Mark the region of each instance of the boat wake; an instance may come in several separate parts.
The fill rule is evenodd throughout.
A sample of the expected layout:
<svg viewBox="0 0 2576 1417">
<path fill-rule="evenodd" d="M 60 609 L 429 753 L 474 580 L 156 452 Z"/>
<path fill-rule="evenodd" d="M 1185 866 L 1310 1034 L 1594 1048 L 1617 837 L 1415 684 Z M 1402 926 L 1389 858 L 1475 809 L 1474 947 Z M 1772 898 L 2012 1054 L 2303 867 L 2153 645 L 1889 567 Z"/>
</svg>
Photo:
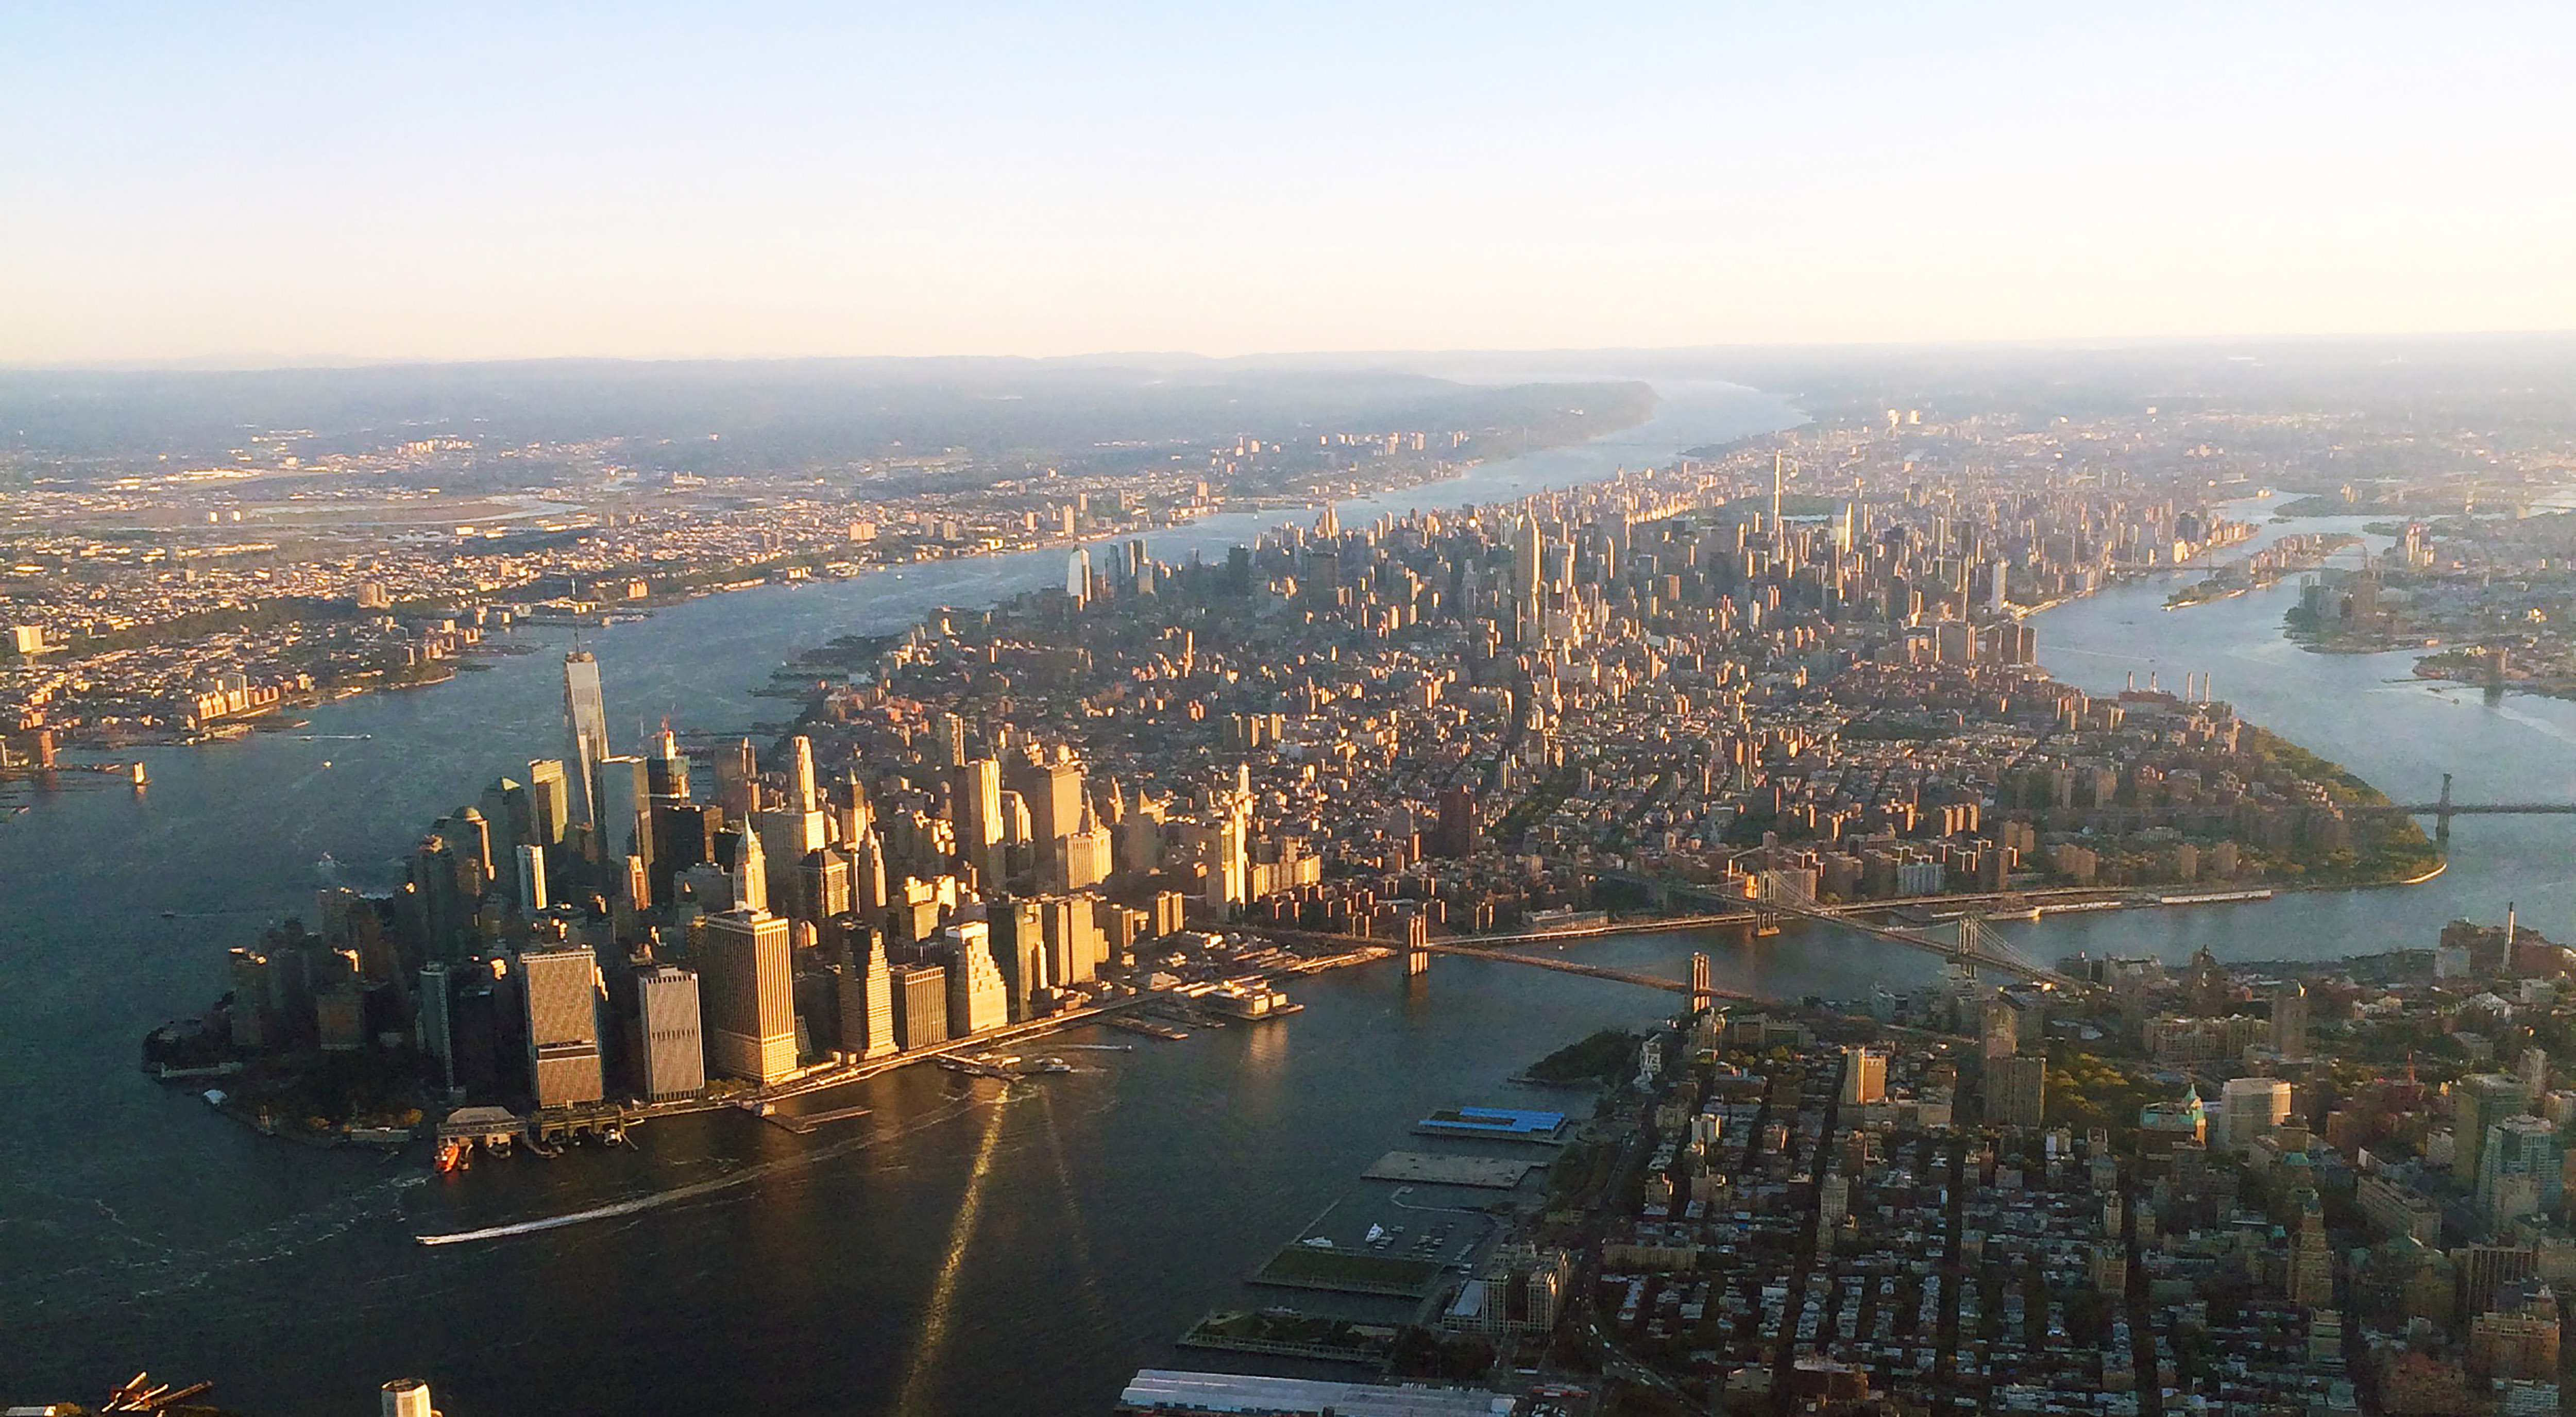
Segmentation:
<svg viewBox="0 0 2576 1417">
<path fill-rule="evenodd" d="M 933 1112 L 896 1129 L 856 1138 L 665 1191 L 568 1213 L 464 1231 L 416 1234 L 414 1238 L 422 1246 L 443 1246 L 481 1242 L 548 1231 L 643 1212 L 730 1189 L 784 1169 L 803 1166 L 892 1141 L 961 1116 L 980 1105 L 1002 1105 L 1010 1094 L 979 1098 L 970 1093 L 960 1096 L 956 1105 Z"/>
</svg>

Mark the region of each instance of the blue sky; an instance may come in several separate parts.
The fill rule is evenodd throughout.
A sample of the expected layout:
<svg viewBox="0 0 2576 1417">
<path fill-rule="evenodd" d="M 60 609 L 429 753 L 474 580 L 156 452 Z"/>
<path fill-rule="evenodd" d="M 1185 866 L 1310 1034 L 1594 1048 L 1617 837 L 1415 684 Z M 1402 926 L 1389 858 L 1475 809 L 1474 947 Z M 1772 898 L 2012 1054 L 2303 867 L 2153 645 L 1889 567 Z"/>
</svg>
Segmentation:
<svg viewBox="0 0 2576 1417">
<path fill-rule="evenodd" d="M 497 357 L 1358 350 L 2576 328 L 2576 6 L 1630 5 L 1297 5 L 164 6 L 68 3 L 0 6 L 0 364 L 236 356 Z"/>
</svg>

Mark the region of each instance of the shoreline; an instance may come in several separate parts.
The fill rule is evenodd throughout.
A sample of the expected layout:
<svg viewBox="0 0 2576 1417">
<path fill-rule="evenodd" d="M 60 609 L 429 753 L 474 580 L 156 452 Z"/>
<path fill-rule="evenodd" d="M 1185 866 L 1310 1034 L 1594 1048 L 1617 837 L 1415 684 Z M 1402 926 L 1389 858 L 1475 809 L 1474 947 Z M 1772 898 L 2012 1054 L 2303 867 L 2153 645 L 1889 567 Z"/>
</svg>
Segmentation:
<svg viewBox="0 0 2576 1417">
<path fill-rule="evenodd" d="M 2413 886 L 2427 883 L 2443 875 L 2449 868 L 2448 856 L 2444 855 L 2429 869 L 2411 877 L 2352 883 L 2304 883 L 2284 888 L 2297 891 L 2379 890 Z"/>
<path fill-rule="evenodd" d="M 2463 647 L 2462 642 L 2435 637 L 2423 639 L 2410 638 L 2404 643 L 2356 643 L 2326 639 L 2285 626 L 2282 636 L 2304 653 L 2361 658 L 2404 654 L 2413 656 L 2406 677 L 2390 679 L 2390 683 L 2412 683 L 2434 688 L 2445 687 L 2499 694 L 2524 695 L 2563 701 L 2576 701 L 2576 682 L 2516 680 L 2494 681 L 2472 672 L 2454 673 L 2424 667 L 2439 656 Z"/>
<path fill-rule="evenodd" d="M 731 1107 L 772 1121 L 774 1104 L 866 1082 L 906 1067 L 1106 1024 L 1111 1017 L 1181 995 L 1138 991 L 1106 1002 L 910 1053 L 854 1064 L 827 1064 L 768 1089 L 682 1103 L 643 1106 L 623 1113 L 621 1124 L 630 1127 L 665 1116 L 687 1115 Z M 1753 923 L 1754 913 L 1749 911 L 1617 920 L 1559 930 L 1451 936 L 1435 941 L 1452 957 L 1473 958 L 1476 952 L 1506 953 L 1516 947 L 1574 943 L 1622 935 L 1718 931 Z M 2120 898 L 2060 902 L 2056 913 L 2102 910 L 2169 910 L 2209 904 L 2259 904 L 2281 893 L 2383 889 L 2423 884 L 2443 874 L 2448 860 L 2410 878 L 2354 883 L 2284 884 L 2269 881 L 2233 882 L 2217 896 L 2159 898 L 2125 894 L 2130 888 L 2041 888 L 2061 895 L 2123 893 Z M 1269 983 L 1396 959 L 1404 947 L 1352 935 L 1349 950 L 1258 970 L 1241 978 Z M 1854 914 L 1948 901 L 1974 903 L 1980 896 L 1911 898 L 1855 904 Z M 1765 1005 L 1795 1007 L 1795 1000 L 1762 1000 Z M 1255 1025 L 1277 1020 L 1242 1020 L 1224 1026 Z M 422 1244 L 451 1243 L 423 1235 Z M 2272 894 L 2251 897 L 2238 893 L 2256 891 Z M 2034 903 L 2044 919 L 2047 903 Z"/>
<path fill-rule="evenodd" d="M 900 1055 L 852 1063 L 822 1063 L 770 1088 L 661 1104 L 637 1102 L 619 1105 L 617 1124 L 627 1130 L 658 1119 L 734 1109 L 806 1136 L 812 1129 L 793 1126 L 797 1118 L 775 1114 L 775 1105 L 856 1085 L 910 1067 L 1107 1024 L 1114 1017 L 1186 994 L 1142 990 L 1103 1002 Z M 2033 902 L 2034 916 L 2106 910 L 2165 910 L 2212 904 L 2259 904 L 2283 893 L 2379 890 L 2425 884 L 2447 871 L 2447 858 L 2428 871 L 2406 878 L 2346 883 L 2231 882 L 2216 895 L 2157 897 L 2129 893 L 2133 888 L 2049 887 L 2011 895 L 2085 895 L 2083 901 Z M 1481 951 L 1502 955 L 1519 947 L 1570 944 L 1627 935 L 1721 931 L 1754 923 L 1750 910 L 1647 918 L 1630 917 L 1564 929 L 1447 936 L 1432 942 L 1452 957 L 1472 958 Z M 377 1150 L 389 1161 L 416 1143 L 438 1139 L 441 1124 L 425 1120 L 405 1138 L 354 1135 L 362 1127 L 316 1135 L 262 1125 L 227 1099 L 215 1110 L 254 1132 L 313 1149 L 356 1148 Z M 1239 978 L 1270 983 L 1396 959 L 1404 947 L 1351 935 L 1349 950 L 1261 969 Z M 1854 915 L 1960 903 L 1964 916 L 1984 895 L 1895 898 L 1842 907 Z M 560 1227 L 604 1213 L 500 1227 L 503 1234 Z M 490 1235 L 415 1236 L 424 1245 L 454 1243 Z M 200 1080 L 199 1076 L 149 1074 L 167 1087 Z M 522 1133 L 539 1130 L 547 1120 L 534 1114 L 519 1118 Z M 1795 1000 L 1760 1000 L 1765 1006 L 1795 1007 Z M 1226 1020 L 1227 1028 L 1274 1020 Z"/>
<path fill-rule="evenodd" d="M 1187 517 L 1157 524 L 1039 538 L 1024 544 L 964 547 L 940 554 L 850 564 L 847 570 L 829 573 L 823 565 L 802 566 L 807 557 L 690 572 L 684 575 L 743 576 L 676 588 L 635 600 L 607 603 L 590 614 L 516 614 L 500 634 L 523 629 L 581 629 L 649 619 L 653 613 L 717 595 L 769 587 L 845 581 L 916 567 L 1058 550 L 1066 551 L 1186 529 L 1219 516 L 1317 512 L 1346 500 L 1370 499 L 1466 479 L 1492 459 L 1477 457 L 1441 466 L 1438 476 L 1353 488 L 1319 501 L 1275 494 L 1212 504 Z M 90 752 L 140 748 L 191 748 L 232 741 L 253 733 L 291 731 L 298 726 L 266 722 L 288 712 L 396 690 L 433 688 L 451 682 L 461 672 L 489 667 L 467 662 L 481 656 L 531 653 L 536 647 L 519 642 L 499 646 L 488 641 L 459 652 L 443 673 L 431 678 L 369 683 L 340 680 L 323 684 L 262 714 L 226 719 L 201 729 L 74 734 L 62 746 Z M 1653 420 L 1653 405 L 1638 421 L 1603 429 L 1575 442 L 1534 444 L 1500 456 L 1501 460 L 1586 446 L 1628 433 Z M 13 767 L 0 771 L 0 785 L 41 775 L 41 769 Z M 1747 433 L 1718 446 L 1731 446 L 1765 434 Z M 1624 467 L 1585 480 L 1608 480 Z M 1687 457 L 1692 450 L 1679 450 L 1670 457 Z"/>
<path fill-rule="evenodd" d="M 668 1105 L 612 1104 L 619 1128 L 661 1117 L 735 1107 L 798 1132 L 811 1131 L 775 1114 L 778 1104 L 871 1080 L 903 1067 L 987 1051 L 1110 1021 L 1120 1014 L 1177 996 L 1161 992 L 1139 992 L 890 1058 L 819 1063 L 770 1087 Z M 2286 891 L 2359 890 L 2419 884 L 2442 875 L 2448 860 L 2438 860 L 2429 871 L 2399 879 L 2283 883 L 2257 878 L 2161 894 L 2150 886 L 2042 887 L 1996 894 L 1974 893 L 1850 902 L 1837 907 L 1836 914 L 1860 917 L 1915 908 L 1935 920 L 1950 906 L 1962 915 L 1976 910 L 1980 902 L 2007 897 L 2028 908 L 2031 920 L 2061 912 L 2247 901 Z M 1472 952 L 1505 952 L 1517 946 L 1558 945 L 1619 935 L 1726 930 L 1754 922 L 1758 913 L 1750 907 L 1743 911 L 1621 918 L 1556 928 L 1446 937 L 1435 943 Z M 1266 981 L 1385 960 L 1403 948 L 1352 936 L 1344 952 L 1235 976 Z M 650 608 L 664 608 L 734 589 L 803 584 L 818 577 L 773 575 L 746 582 L 697 586 Z M 931 560 L 963 560 L 1090 543 L 1100 538 L 1052 538 L 1046 546 L 979 549 Z M 404 1145 L 386 1137 L 358 1138 L 345 1127 L 338 1134 L 299 1132 L 289 1138 L 310 1145 L 334 1146 L 344 1141 Z M 517 1120 L 523 1135 L 547 1136 L 572 1126 L 570 1118 L 531 1116 Z M 2069 600 L 2085 599 L 2122 582 L 2112 578 L 2089 592 L 2064 596 L 2021 612 L 2033 615 Z M 772 689 L 793 678 L 803 659 L 791 659 L 773 675 Z M 912 563 L 885 563 L 827 578 L 852 579 Z M 789 690 L 775 696 L 803 698 L 810 715 L 815 699 Z M 541 621 L 522 620 L 507 628 L 545 628 Z M 1354 495 L 1382 496 L 1398 487 Z M 1734 441 L 1740 443 L 1765 436 L 1756 432 Z M 606 618 L 643 618 L 628 611 Z M 524 649 L 494 647 L 494 652 L 529 652 Z M 1592 480 L 1606 480 L 1618 474 L 1604 471 Z M 433 1127 L 406 1140 L 437 1134 Z M 453 668 L 434 683 L 454 678 Z"/>
</svg>

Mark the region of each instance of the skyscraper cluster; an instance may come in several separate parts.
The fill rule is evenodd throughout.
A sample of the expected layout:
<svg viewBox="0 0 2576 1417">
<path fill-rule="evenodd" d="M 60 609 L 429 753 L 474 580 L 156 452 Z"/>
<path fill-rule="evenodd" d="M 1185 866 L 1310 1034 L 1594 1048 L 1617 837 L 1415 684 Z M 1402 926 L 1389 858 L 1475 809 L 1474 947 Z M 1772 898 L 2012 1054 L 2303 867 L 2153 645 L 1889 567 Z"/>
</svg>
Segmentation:
<svg viewBox="0 0 2576 1417">
<path fill-rule="evenodd" d="M 2042 809 L 1996 824 L 1980 814 L 1987 785 L 2043 738 L 2113 732 L 2127 715 L 2225 719 L 2207 707 L 2085 700 L 2032 670 L 2030 632 L 2008 613 L 2160 545 L 2165 561 L 2213 526 L 2174 489 L 1941 469 L 1958 447 L 1910 432 L 1810 474 L 1744 455 L 1684 462 L 1514 504 L 1285 527 L 1212 563 L 1158 563 L 1134 540 L 1069 555 L 1063 580 L 989 611 L 940 610 L 809 706 L 798 733 L 762 754 L 747 740 L 685 750 L 671 731 L 615 742 L 597 659 L 578 650 L 563 661 L 563 756 L 526 763 L 430 826 L 395 896 L 344 900 L 321 945 L 295 1006 L 360 1044 L 414 1029 L 452 1092 L 556 1105 L 687 1093 L 693 1073 L 772 1084 L 823 1062 L 881 1058 L 1041 1017 L 1109 990 L 1152 983 L 1168 961 L 1148 945 L 1189 925 L 1242 921 L 1371 939 L 1488 929 L 1597 903 L 1605 872 L 1667 873 L 1725 888 L 1805 858 L 1845 894 L 1935 894 L 1963 883 L 1995 888 L 2048 843 Z M 1982 734 L 1837 734 L 1861 712 L 1946 715 L 1996 726 Z"/>
<path fill-rule="evenodd" d="M 564 659 L 565 757 L 533 761 L 434 823 L 411 852 L 404 886 L 386 897 L 336 889 L 320 898 L 320 932 L 274 932 L 264 948 L 235 951 L 231 1039 L 246 1049 L 318 1040 L 326 1047 L 368 1048 L 416 1038 L 451 1097 L 567 1109 L 619 1098 L 665 1103 L 699 1095 L 712 1077 L 773 1084 L 820 1065 L 878 1059 L 998 1030 L 1041 1014 L 1146 934 L 1180 928 L 1177 898 L 1128 909 L 1083 892 L 1112 870 L 1110 842 L 1075 763 L 1023 757 L 1007 774 L 993 757 L 970 758 L 961 721 L 947 742 L 943 812 L 883 818 L 855 775 L 826 782 L 809 738 L 793 737 L 765 770 L 748 740 L 717 744 L 702 772 L 667 728 L 627 754 L 612 743 L 597 660 L 581 651 Z M 1008 873 L 1058 888 L 1014 898 L 997 889 Z M 935 855 L 953 870 L 889 872 L 889 856 L 909 866 Z"/>
</svg>

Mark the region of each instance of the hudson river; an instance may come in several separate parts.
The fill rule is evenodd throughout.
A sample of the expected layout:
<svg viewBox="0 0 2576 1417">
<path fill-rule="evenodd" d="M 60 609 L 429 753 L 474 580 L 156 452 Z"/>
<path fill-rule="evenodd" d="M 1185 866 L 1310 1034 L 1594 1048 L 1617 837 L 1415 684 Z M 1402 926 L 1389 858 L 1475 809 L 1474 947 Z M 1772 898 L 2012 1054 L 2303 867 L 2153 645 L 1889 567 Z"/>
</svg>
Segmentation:
<svg viewBox="0 0 2576 1417">
<path fill-rule="evenodd" d="M 1381 964 L 1295 982 L 1304 1013 L 1170 1043 L 1103 1033 L 1135 1051 L 1065 1051 L 1083 1070 L 1011 1087 L 915 1067 L 813 1104 L 874 1109 L 801 1138 L 734 1112 L 665 1121 L 637 1131 L 637 1145 L 428 1175 L 415 1152 L 396 1161 L 262 1138 L 135 1070 L 138 1036 L 222 991 L 221 955 L 332 877 L 381 886 L 420 828 L 520 760 L 559 751 L 558 632 L 527 632 L 535 652 L 426 690 L 316 709 L 306 731 L 146 754 L 154 785 L 139 795 L 82 776 L 0 826 L 0 1275 L 0 1399 L 90 1401 L 136 1369 L 218 1383 L 212 1399 L 259 1417 L 366 1412 L 386 1377 L 428 1377 L 451 1417 L 524 1412 L 1086 1413 L 1104 1411 L 1133 1369 L 1175 1362 L 1174 1339 L 1205 1310 L 1315 1301 L 1242 1284 L 1430 1108 L 1525 1098 L 1502 1080 L 1563 1041 L 1666 1012 L 1670 996 L 1554 973 L 1444 957 L 1415 988 Z M 2430 690 L 2402 679 L 2403 658 L 2307 656 L 2278 638 L 2291 587 L 2167 615 L 2161 586 L 2134 586 L 2041 616 L 2041 660 L 2064 679 L 2107 692 L 2130 670 L 2206 671 L 2245 714 L 2409 799 L 2431 799 L 2448 769 L 2462 799 L 2576 797 L 2576 705 Z M 840 634 L 896 631 L 937 605 L 977 605 L 1061 577 L 1063 554 L 1037 552 L 710 597 L 595 633 L 616 735 L 649 723 L 732 731 L 789 710 L 749 695 L 781 661 Z M 2453 834 L 2453 869 L 2429 886 L 2002 926 L 2042 959 L 2079 949 L 2268 959 L 2420 945 L 2453 914 L 2497 918 L 2513 896 L 2527 925 L 2576 938 L 2566 870 L 2576 818 L 2464 818 Z M 1795 420 L 1777 401 L 1737 390 L 1671 387 L 1655 421 L 1602 443 L 1487 466 L 1459 484 L 1342 505 L 1342 521 L 1561 486 Z M 1693 948 L 1713 953 L 1721 981 L 1776 995 L 1860 995 L 1873 981 L 1925 978 L 1932 961 L 1824 939 L 1811 928 L 1753 946 L 1733 934 L 1635 936 L 1574 947 L 1603 962 L 1678 974 Z M 1242 515 L 1151 537 L 1157 556 L 1213 555 L 1283 517 Z M 632 1204 L 612 1217 L 490 1241 L 424 1249 L 412 1237 Z"/>
</svg>

